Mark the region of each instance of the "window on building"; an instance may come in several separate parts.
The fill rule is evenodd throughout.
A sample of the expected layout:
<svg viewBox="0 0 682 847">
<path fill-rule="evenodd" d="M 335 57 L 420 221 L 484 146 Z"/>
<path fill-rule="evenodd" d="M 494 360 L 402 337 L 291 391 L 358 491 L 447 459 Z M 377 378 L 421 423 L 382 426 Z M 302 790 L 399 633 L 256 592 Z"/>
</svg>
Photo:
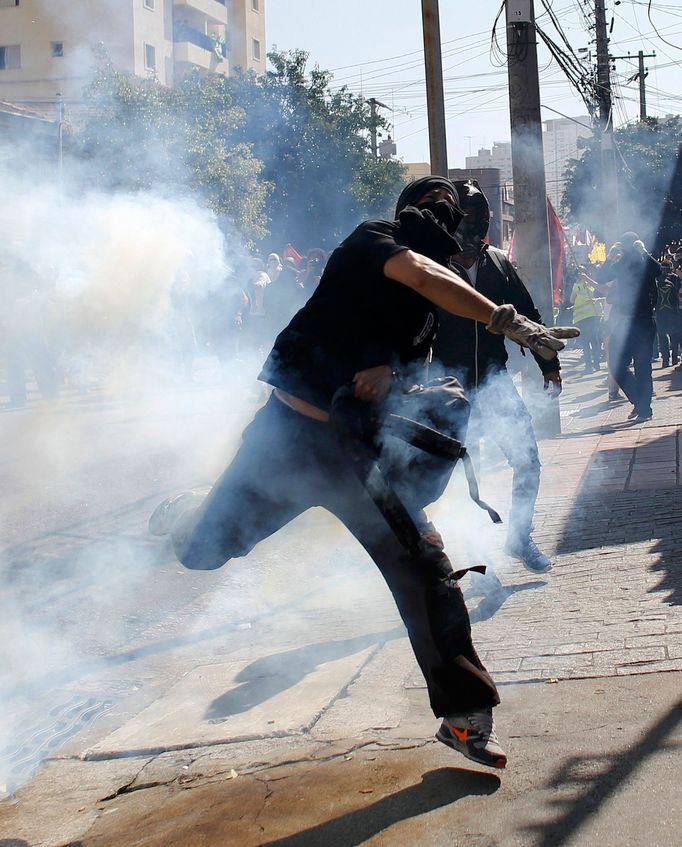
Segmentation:
<svg viewBox="0 0 682 847">
<path fill-rule="evenodd" d="M 253 59 L 257 61 L 261 61 L 261 43 L 256 39 L 252 39 L 252 45 Z"/>
<path fill-rule="evenodd" d="M 253 11 L 259 12 L 260 10 L 260 0 L 251 0 L 251 6 Z"/>
<path fill-rule="evenodd" d="M 155 4 L 154 0 L 143 0 L 143 3 L 144 7 L 150 10 L 154 10 L 155 6 Z"/>
<path fill-rule="evenodd" d="M 19 69 L 21 66 L 21 56 L 20 45 L 11 45 L 7 46 L 0 46 L 0 70 L 6 70 Z"/>
<path fill-rule="evenodd" d="M 144 45 L 144 52 L 145 68 L 152 71 L 156 70 L 156 50 L 154 46 L 146 43 Z"/>
<path fill-rule="evenodd" d="M 64 47 L 63 42 L 59 41 L 52 41 L 51 44 L 51 55 L 54 57 L 64 57 Z"/>
</svg>

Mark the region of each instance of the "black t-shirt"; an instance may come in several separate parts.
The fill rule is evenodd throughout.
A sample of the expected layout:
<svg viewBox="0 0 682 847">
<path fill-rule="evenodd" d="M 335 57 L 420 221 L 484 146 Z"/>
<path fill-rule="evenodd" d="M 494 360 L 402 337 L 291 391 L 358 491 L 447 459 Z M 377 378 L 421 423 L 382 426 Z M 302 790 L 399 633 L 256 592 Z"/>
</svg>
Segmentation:
<svg viewBox="0 0 682 847">
<path fill-rule="evenodd" d="M 388 259 L 408 246 L 401 240 L 401 223 L 376 220 L 362 223 L 330 256 L 319 284 L 313 295 L 279 335 L 258 378 L 321 408 L 328 408 L 336 389 L 351 381 L 357 371 L 380 365 L 391 365 L 426 359 L 437 327 L 436 309 L 430 302 L 410 288 L 383 275 L 383 267 Z"/>
</svg>

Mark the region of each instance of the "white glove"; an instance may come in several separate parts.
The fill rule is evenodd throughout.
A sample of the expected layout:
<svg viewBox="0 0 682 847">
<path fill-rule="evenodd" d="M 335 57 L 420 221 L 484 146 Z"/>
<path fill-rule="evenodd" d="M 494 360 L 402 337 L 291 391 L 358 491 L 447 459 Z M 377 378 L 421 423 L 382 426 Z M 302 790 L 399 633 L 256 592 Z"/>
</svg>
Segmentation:
<svg viewBox="0 0 682 847">
<path fill-rule="evenodd" d="M 527 318 L 517 313 L 515 308 L 510 304 L 502 304 L 493 310 L 490 321 L 486 329 L 494 334 L 501 334 L 520 345 L 528 348 L 542 358 L 548 361 L 552 360 L 558 351 L 562 350 L 565 346 L 563 339 L 578 337 L 581 333 L 577 327 L 546 327 Z"/>
</svg>

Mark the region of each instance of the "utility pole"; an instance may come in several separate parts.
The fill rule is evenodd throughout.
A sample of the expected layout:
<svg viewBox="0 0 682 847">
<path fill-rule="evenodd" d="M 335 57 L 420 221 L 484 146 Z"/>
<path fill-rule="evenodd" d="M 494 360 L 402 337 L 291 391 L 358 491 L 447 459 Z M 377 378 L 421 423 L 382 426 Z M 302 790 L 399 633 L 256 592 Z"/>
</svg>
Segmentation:
<svg viewBox="0 0 682 847">
<path fill-rule="evenodd" d="M 367 102 L 369 103 L 371 111 L 371 116 L 370 135 L 372 155 L 376 158 L 378 154 L 377 127 L 378 123 L 378 118 L 377 107 L 388 109 L 390 108 L 374 98 L 369 98 Z"/>
<path fill-rule="evenodd" d="M 369 101 L 371 112 L 371 123 L 370 127 L 371 139 L 371 148 L 373 157 L 377 158 L 377 110 L 376 112 L 377 102 L 375 98 L 370 98 Z"/>
<path fill-rule="evenodd" d="M 422 0 L 422 13 L 428 119 L 431 173 L 448 177 L 447 146 L 442 68 L 442 64 L 438 0 Z"/>
<path fill-rule="evenodd" d="M 601 218 L 604 223 L 603 236 L 608 244 L 614 242 L 620 234 L 620 221 L 617 174 L 613 128 L 613 114 L 610 75 L 610 63 L 611 59 L 609 55 L 605 5 L 605 0 L 595 0 L 595 27 L 597 70 L 597 100 L 599 108 L 599 125 L 602 173 L 601 200 L 602 201 Z"/>
<path fill-rule="evenodd" d="M 535 24 L 533 0 L 506 0 L 506 19 L 514 206 L 516 257 L 520 275 L 529 289 L 541 315 L 548 324 L 553 322 L 552 272 L 550 253 L 537 54 L 537 37 Z M 534 387 L 537 383 L 537 375 L 523 371 L 523 392 L 531 407 L 536 429 L 547 435 L 559 434 L 561 430 L 558 400 L 547 401 Z"/>
<path fill-rule="evenodd" d="M 644 65 L 644 58 L 655 58 L 657 53 L 645 54 L 641 49 L 638 53 L 638 72 L 628 79 L 628 83 L 639 79 L 640 122 L 644 122 L 647 118 L 646 101 L 646 91 L 645 80 L 648 75 L 648 71 Z M 611 56 L 611 61 L 620 60 L 632 60 L 634 57 L 629 53 L 624 56 Z"/>
<path fill-rule="evenodd" d="M 646 107 L 646 96 L 645 81 L 646 75 L 644 65 L 644 54 L 642 50 L 638 51 L 639 69 L 638 73 L 639 81 L 640 116 L 640 122 L 645 122 L 647 118 Z"/>
<path fill-rule="evenodd" d="M 518 263 L 522 278 L 526 281 L 534 300 L 545 320 L 551 321 L 552 309 L 551 270 L 547 216 L 547 206 L 537 56 L 537 41 L 532 0 L 523 2 L 507 2 L 507 42 L 510 109 L 515 228 Z"/>
</svg>

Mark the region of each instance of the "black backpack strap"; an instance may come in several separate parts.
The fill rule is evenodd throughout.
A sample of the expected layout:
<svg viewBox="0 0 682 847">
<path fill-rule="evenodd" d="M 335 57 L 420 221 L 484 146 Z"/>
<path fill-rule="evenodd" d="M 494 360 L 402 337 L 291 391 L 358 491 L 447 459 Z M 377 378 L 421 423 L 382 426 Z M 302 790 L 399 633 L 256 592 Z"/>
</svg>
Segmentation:
<svg viewBox="0 0 682 847">
<path fill-rule="evenodd" d="M 504 267 L 503 261 L 497 251 L 493 249 L 488 249 L 486 253 L 497 269 L 508 281 L 509 277 L 508 269 Z"/>
</svg>

